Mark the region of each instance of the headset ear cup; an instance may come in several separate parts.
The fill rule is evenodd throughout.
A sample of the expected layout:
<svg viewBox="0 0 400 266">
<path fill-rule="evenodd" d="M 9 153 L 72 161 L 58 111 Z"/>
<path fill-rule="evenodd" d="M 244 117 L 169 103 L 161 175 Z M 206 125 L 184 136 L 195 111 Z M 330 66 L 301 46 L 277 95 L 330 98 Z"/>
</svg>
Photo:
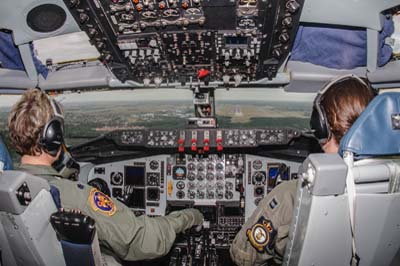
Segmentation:
<svg viewBox="0 0 400 266">
<path fill-rule="evenodd" d="M 325 113 L 322 108 L 318 108 L 314 106 L 311 117 L 310 123 L 311 129 L 315 131 L 314 132 L 315 137 L 319 139 L 319 140 L 328 139 L 330 134 L 329 133 L 329 128 L 327 124 L 327 121 Z"/>
<path fill-rule="evenodd" d="M 324 109 L 321 105 L 320 108 L 320 120 L 323 136 L 327 141 L 330 137 L 330 127 L 328 123 L 327 117 Z"/>
<path fill-rule="evenodd" d="M 59 117 L 55 117 L 49 121 L 45 126 L 42 133 L 42 137 L 41 138 L 40 143 L 47 153 L 48 153 L 53 156 L 56 156 L 61 146 L 64 142 L 63 129 L 63 122 Z"/>
</svg>

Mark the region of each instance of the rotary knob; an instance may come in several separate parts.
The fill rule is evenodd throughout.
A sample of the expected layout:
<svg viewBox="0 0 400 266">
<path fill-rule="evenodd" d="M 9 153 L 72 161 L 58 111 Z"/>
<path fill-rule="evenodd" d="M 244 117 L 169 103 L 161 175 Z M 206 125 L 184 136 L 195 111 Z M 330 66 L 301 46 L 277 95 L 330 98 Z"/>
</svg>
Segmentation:
<svg viewBox="0 0 400 266">
<path fill-rule="evenodd" d="M 253 163 L 253 167 L 256 171 L 257 170 L 261 169 L 263 165 L 261 160 L 255 160 Z"/>
<path fill-rule="evenodd" d="M 283 55 L 281 49 L 279 48 L 275 48 L 272 52 L 272 54 L 274 57 L 278 59 Z"/>
<path fill-rule="evenodd" d="M 223 170 L 224 166 L 223 167 L 223 163 L 219 163 L 216 165 L 216 169 L 219 171 Z"/>
<path fill-rule="evenodd" d="M 70 8 L 73 8 L 79 5 L 80 4 L 80 0 L 70 0 L 69 3 Z"/>
<path fill-rule="evenodd" d="M 269 142 L 271 143 L 275 143 L 277 141 L 277 137 L 275 135 L 271 135 L 269 138 Z"/>
<path fill-rule="evenodd" d="M 199 171 L 204 171 L 205 167 L 204 169 L 204 164 L 200 163 L 197 165 L 198 172 Z"/>
<path fill-rule="evenodd" d="M 157 170 L 159 166 L 159 165 L 158 161 L 153 160 L 151 161 L 150 161 L 149 165 L 151 170 Z"/>
<path fill-rule="evenodd" d="M 260 184 L 265 182 L 266 178 L 264 174 L 261 172 L 255 172 L 253 176 L 253 180 L 255 181 L 252 181 L 256 184 Z"/>
<path fill-rule="evenodd" d="M 204 178 L 204 174 L 199 173 L 197 176 L 197 180 L 201 181 L 204 180 L 205 176 Z"/>
<path fill-rule="evenodd" d="M 265 195 L 264 194 L 264 188 L 262 187 L 256 187 L 254 192 L 256 197 L 261 196 Z"/>
<path fill-rule="evenodd" d="M 80 13 L 79 18 L 79 20 L 80 24 L 84 24 L 85 23 L 89 20 L 89 16 L 88 15 L 84 13 Z"/>
<path fill-rule="evenodd" d="M 193 172 L 189 172 L 188 176 L 187 174 L 187 179 L 191 181 L 195 180 L 196 177 L 194 173 Z"/>
<path fill-rule="evenodd" d="M 180 182 L 177 182 L 176 186 L 178 190 L 183 190 L 185 187 L 185 183 L 182 181 L 178 181 Z"/>
<path fill-rule="evenodd" d="M 186 196 L 185 195 L 184 191 L 177 191 L 176 196 L 178 199 L 182 199 Z"/>
<path fill-rule="evenodd" d="M 225 196 L 225 198 L 229 200 L 233 198 L 233 194 L 232 191 L 226 191 Z"/>
<path fill-rule="evenodd" d="M 233 188 L 233 183 L 229 182 L 226 182 L 225 186 L 226 190 L 232 190 Z"/>
<path fill-rule="evenodd" d="M 196 193 L 192 190 L 189 190 L 188 194 L 188 198 L 190 199 L 194 199 L 196 197 Z"/>
<path fill-rule="evenodd" d="M 190 171 L 194 171 L 196 167 L 194 163 L 189 163 L 188 166 L 188 170 Z"/>
<path fill-rule="evenodd" d="M 206 175 L 206 179 L 209 181 L 215 180 L 214 179 L 214 174 L 213 173 L 209 173 Z"/>
<path fill-rule="evenodd" d="M 214 199 L 215 195 L 214 191 L 207 191 L 207 199 Z"/>
<path fill-rule="evenodd" d="M 224 178 L 224 174 L 222 172 L 218 172 L 220 173 L 217 173 L 216 179 L 219 180 L 223 180 Z"/>
<path fill-rule="evenodd" d="M 205 195 L 205 192 L 201 191 L 198 191 L 197 196 L 198 199 L 204 199 Z"/>
<path fill-rule="evenodd" d="M 290 28 L 292 27 L 293 21 L 292 17 L 288 16 L 290 17 L 285 17 L 282 21 L 282 25 L 287 27 Z"/>
<path fill-rule="evenodd" d="M 284 33 L 281 33 L 279 37 L 279 41 L 282 43 L 285 43 L 289 41 L 290 37 L 288 33 L 286 32 L 282 32 Z"/>
<path fill-rule="evenodd" d="M 292 1 L 288 1 L 286 5 L 287 10 L 291 13 L 294 13 L 300 8 L 300 4 L 294 0 L 290 0 Z"/>
<path fill-rule="evenodd" d="M 111 175 L 111 184 L 114 185 L 122 185 L 123 181 L 123 178 L 122 173 L 118 172 L 112 172 Z"/>
<path fill-rule="evenodd" d="M 189 182 L 188 185 L 188 189 L 191 190 L 195 189 L 196 188 L 196 184 L 193 182 Z"/>
<path fill-rule="evenodd" d="M 200 190 L 204 190 L 206 186 L 207 185 L 203 182 L 198 182 L 197 185 L 197 189 Z"/>
<path fill-rule="evenodd" d="M 217 199 L 221 200 L 221 198 L 222 200 L 224 196 L 223 191 L 219 190 L 217 190 L 216 194 L 217 192 Z"/>
<path fill-rule="evenodd" d="M 95 37 L 98 33 L 98 31 L 96 29 L 92 28 L 91 28 L 88 30 L 88 34 L 90 38 L 91 38 Z"/>
</svg>

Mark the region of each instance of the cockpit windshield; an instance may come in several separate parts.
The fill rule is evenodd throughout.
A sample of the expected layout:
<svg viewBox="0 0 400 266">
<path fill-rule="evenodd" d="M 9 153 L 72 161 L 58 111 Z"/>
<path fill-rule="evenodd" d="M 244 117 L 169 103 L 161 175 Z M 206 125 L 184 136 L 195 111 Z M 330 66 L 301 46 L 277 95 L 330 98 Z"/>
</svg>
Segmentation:
<svg viewBox="0 0 400 266">
<path fill-rule="evenodd" d="M 194 117 L 193 94 L 191 90 L 173 89 L 151 89 L 149 90 L 125 90 L 86 92 L 57 95 L 56 99 L 63 104 L 65 115 L 66 139 L 67 145 L 71 146 L 79 144 L 114 130 L 125 129 L 156 128 L 178 129 L 186 127 L 188 118 Z M 309 127 L 309 120 L 314 94 L 287 93 L 280 89 L 232 89 L 228 91 L 221 89 L 215 91 L 216 113 L 218 127 L 225 128 L 289 127 L 303 129 Z M 19 96 L 8 96 L 0 104 L 0 123 L 2 134 L 7 136 L 7 116 L 12 104 L 18 100 Z"/>
</svg>

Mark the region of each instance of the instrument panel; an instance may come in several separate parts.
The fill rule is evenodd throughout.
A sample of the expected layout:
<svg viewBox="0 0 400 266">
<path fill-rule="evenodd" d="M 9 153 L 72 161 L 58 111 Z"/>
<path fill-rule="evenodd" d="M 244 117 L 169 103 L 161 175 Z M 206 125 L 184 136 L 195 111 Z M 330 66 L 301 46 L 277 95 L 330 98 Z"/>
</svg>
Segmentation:
<svg viewBox="0 0 400 266">
<path fill-rule="evenodd" d="M 242 148 L 246 147 L 253 148 L 266 145 L 287 145 L 291 140 L 300 136 L 301 132 L 298 130 L 290 128 L 268 128 L 264 129 L 193 129 L 171 130 L 166 129 L 130 130 L 114 131 L 106 135 L 106 138 L 112 139 L 117 145 L 128 147 L 142 146 L 148 148 L 177 148 L 179 152 L 200 152 L 209 152 L 216 151 L 221 152 L 225 148 Z"/>
<path fill-rule="evenodd" d="M 237 86 L 266 78 L 271 79 L 275 77 L 279 68 L 286 59 L 291 49 L 297 29 L 304 0 L 282 0 L 276 1 L 264 0 L 99 0 L 64 0 L 81 29 L 86 32 L 90 39 L 101 55 L 100 59 L 122 83 L 128 80 L 134 81 L 146 87 L 153 86 L 182 86 L 199 84 L 207 85 L 211 82 L 225 86 Z"/>
<path fill-rule="evenodd" d="M 261 199 L 278 184 L 287 180 L 296 179 L 299 163 L 246 154 L 210 154 L 206 156 L 202 155 L 183 154 L 174 154 L 170 155 L 159 155 L 104 164 L 97 165 L 89 172 L 88 183 L 97 186 L 98 182 L 103 184 L 99 189 L 124 203 L 140 216 L 142 214 L 160 216 L 166 215 L 170 209 L 192 206 L 217 208 L 219 206 L 236 208 L 242 222 L 251 215 Z"/>
<path fill-rule="evenodd" d="M 88 158 L 94 164 L 85 178 L 81 176 L 80 180 L 87 180 L 88 184 L 97 188 L 128 206 L 136 215 L 163 216 L 173 211 L 193 207 L 199 209 L 206 219 L 200 231 L 189 231 L 178 235 L 173 247 L 168 257 L 169 265 L 234 265 L 230 262 L 228 250 L 237 232 L 254 211 L 261 200 L 275 187 L 281 183 L 297 178 L 297 173 L 300 163 L 292 161 L 262 156 L 264 150 L 286 147 L 296 138 L 300 137 L 301 131 L 289 128 L 254 128 L 248 129 L 189 128 L 185 129 L 145 129 L 113 131 L 85 145 L 76 147 L 71 151 L 82 159 Z M 261 153 L 249 154 L 256 151 Z"/>
<path fill-rule="evenodd" d="M 230 261 L 229 248 L 234 238 L 246 219 L 250 217 L 260 201 L 264 197 L 276 186 L 280 183 L 297 178 L 297 173 L 300 163 L 246 154 L 212 154 L 206 155 L 178 154 L 166 154 L 96 165 L 90 171 L 88 175 L 88 183 L 126 204 L 136 215 L 163 216 L 173 211 L 191 207 L 197 208 L 203 213 L 205 220 L 202 228 L 198 231 L 193 229 L 178 235 L 169 255 L 162 261 L 167 261 L 169 265 L 235 265 Z"/>
</svg>

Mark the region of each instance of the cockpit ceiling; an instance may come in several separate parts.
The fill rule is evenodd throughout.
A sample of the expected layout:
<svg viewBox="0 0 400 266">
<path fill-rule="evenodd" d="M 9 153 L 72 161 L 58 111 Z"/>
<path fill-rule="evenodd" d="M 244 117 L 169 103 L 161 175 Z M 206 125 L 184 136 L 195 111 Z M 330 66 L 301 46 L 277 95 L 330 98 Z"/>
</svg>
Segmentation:
<svg viewBox="0 0 400 266">
<path fill-rule="evenodd" d="M 183 1 L 153 2 L 110 1 L 106 0 L 95 1 L 41 0 L 33 2 L 4 0 L 0 4 L 0 28 L 11 31 L 14 44 L 18 47 L 24 70 L 12 70 L 0 68 L 0 93 L 17 93 L 29 87 L 39 87 L 45 90 L 65 90 L 103 88 L 194 88 L 198 87 L 227 88 L 240 87 L 283 88 L 287 91 L 302 92 L 316 92 L 327 81 L 336 76 L 350 72 L 368 78 L 376 88 L 394 88 L 399 86 L 400 61 L 393 58 L 383 64 L 380 63 L 382 42 L 385 38 L 380 31 L 385 30 L 385 15 L 397 12 L 400 4 L 398 0 L 382 1 L 369 0 L 360 2 L 317 0 L 290 0 L 274 1 L 271 5 L 266 1 L 248 1 L 206 0 L 191 2 L 186 6 Z M 347 67 L 326 65 L 308 60 L 298 61 L 290 60 L 299 24 L 301 28 L 318 27 L 361 31 L 361 38 L 365 39 L 365 62 Z M 40 75 L 31 57 L 30 42 L 34 43 L 36 56 L 49 68 L 48 75 Z M 327 54 L 336 54 L 321 43 Z M 46 23 L 39 18 L 45 14 L 47 18 Z"/>
</svg>

